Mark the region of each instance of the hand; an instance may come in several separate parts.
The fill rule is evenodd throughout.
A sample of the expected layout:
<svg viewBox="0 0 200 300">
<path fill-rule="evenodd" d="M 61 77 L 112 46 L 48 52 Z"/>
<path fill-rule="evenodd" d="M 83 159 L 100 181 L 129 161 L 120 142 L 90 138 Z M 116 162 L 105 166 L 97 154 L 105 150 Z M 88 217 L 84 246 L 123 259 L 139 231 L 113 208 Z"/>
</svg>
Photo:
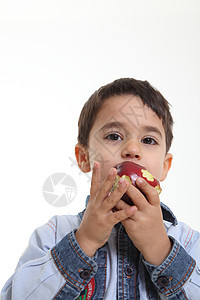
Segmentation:
<svg viewBox="0 0 200 300">
<path fill-rule="evenodd" d="M 120 199 L 127 189 L 129 184 L 126 180 L 120 180 L 119 186 L 116 190 L 111 193 L 110 192 L 117 174 L 117 170 L 115 168 L 111 168 L 110 172 L 107 177 L 101 185 L 100 182 L 100 163 L 95 162 L 92 175 L 90 195 L 89 201 L 82 221 L 78 229 L 75 234 L 77 241 L 84 252 L 89 256 L 93 256 L 97 250 L 101 247 L 106 243 L 115 224 L 124 220 L 133 215 L 136 210 L 134 206 L 130 207 L 130 206 L 120 209 L 114 212 L 112 210 Z"/>
<path fill-rule="evenodd" d="M 170 252 L 172 246 L 169 237 L 168 237 L 164 226 L 162 214 L 158 192 L 143 179 L 139 177 L 136 182 L 138 188 L 130 185 L 126 192 L 132 200 L 136 207 L 136 211 L 134 215 L 122 221 L 127 233 L 134 244 L 142 254 L 145 260 L 152 264 L 157 265 L 161 264 Z M 122 200 L 117 203 L 116 208 L 120 210 L 127 208 L 129 205 Z"/>
</svg>

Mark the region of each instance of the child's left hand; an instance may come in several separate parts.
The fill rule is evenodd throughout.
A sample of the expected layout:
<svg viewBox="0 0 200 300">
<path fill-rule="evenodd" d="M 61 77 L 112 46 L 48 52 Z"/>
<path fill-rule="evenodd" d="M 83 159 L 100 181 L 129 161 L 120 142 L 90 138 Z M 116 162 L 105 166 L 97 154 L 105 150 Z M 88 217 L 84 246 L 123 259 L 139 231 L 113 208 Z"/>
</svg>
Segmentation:
<svg viewBox="0 0 200 300">
<path fill-rule="evenodd" d="M 128 235 L 134 244 L 141 253 L 146 261 L 154 265 L 160 265 L 168 255 L 170 253 L 172 245 L 170 240 L 166 232 L 164 224 L 162 214 L 158 192 L 143 179 L 139 177 L 136 182 L 138 189 L 131 184 L 126 192 L 132 200 L 134 204 L 137 208 L 137 210 L 133 216 L 126 219 L 122 223 L 125 228 Z M 123 209 L 130 206 L 121 200 L 116 206 L 116 209 Z"/>
</svg>

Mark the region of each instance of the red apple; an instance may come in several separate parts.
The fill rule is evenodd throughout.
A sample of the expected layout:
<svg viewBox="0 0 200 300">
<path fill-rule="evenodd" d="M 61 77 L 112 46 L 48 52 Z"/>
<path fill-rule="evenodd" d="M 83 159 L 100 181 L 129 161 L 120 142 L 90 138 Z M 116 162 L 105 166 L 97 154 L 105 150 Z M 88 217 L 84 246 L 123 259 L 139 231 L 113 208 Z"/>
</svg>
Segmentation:
<svg viewBox="0 0 200 300">
<path fill-rule="evenodd" d="M 112 190 L 115 190 L 118 186 L 118 181 L 122 178 L 129 181 L 130 183 L 136 187 L 136 181 L 138 177 L 142 177 L 143 178 L 153 187 L 160 193 L 162 190 L 159 181 L 142 166 L 138 164 L 134 163 L 130 161 L 125 161 L 114 166 L 117 170 L 117 174 Z M 125 193 L 122 198 L 122 200 L 123 200 L 130 205 L 134 205 L 130 197 Z"/>
</svg>

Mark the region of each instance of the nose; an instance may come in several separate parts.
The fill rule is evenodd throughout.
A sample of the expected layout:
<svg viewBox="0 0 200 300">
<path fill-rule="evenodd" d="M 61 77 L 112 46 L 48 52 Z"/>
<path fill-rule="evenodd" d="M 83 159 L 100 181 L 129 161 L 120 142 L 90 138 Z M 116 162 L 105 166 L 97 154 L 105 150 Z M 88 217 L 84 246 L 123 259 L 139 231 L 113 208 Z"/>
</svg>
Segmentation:
<svg viewBox="0 0 200 300">
<path fill-rule="evenodd" d="M 132 158 L 132 159 L 134 158 L 138 160 L 142 159 L 141 158 L 141 150 L 138 142 L 132 139 L 131 139 L 127 141 L 123 147 L 122 150 L 121 154 L 123 158 Z"/>
</svg>

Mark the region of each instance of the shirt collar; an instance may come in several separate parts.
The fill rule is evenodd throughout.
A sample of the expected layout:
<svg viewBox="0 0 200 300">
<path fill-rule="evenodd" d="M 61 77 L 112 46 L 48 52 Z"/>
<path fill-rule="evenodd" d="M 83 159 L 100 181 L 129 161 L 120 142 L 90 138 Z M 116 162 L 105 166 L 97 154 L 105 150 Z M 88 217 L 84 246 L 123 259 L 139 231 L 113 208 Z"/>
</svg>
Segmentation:
<svg viewBox="0 0 200 300">
<path fill-rule="evenodd" d="M 172 211 L 168 206 L 161 202 L 160 204 L 161 206 L 163 217 L 164 220 L 170 222 L 174 225 L 177 225 L 178 223 L 177 219 Z"/>
<path fill-rule="evenodd" d="M 174 225 L 178 225 L 176 224 L 178 223 L 176 218 L 174 214 L 168 206 L 161 202 L 160 204 L 161 206 L 163 216 L 163 220 L 170 222 Z M 83 212 L 79 213 L 79 216 L 81 220 L 82 220 L 84 213 L 85 209 Z M 87 206 L 89 199 L 90 196 L 88 195 L 86 198 L 86 202 L 85 206 Z"/>
</svg>

